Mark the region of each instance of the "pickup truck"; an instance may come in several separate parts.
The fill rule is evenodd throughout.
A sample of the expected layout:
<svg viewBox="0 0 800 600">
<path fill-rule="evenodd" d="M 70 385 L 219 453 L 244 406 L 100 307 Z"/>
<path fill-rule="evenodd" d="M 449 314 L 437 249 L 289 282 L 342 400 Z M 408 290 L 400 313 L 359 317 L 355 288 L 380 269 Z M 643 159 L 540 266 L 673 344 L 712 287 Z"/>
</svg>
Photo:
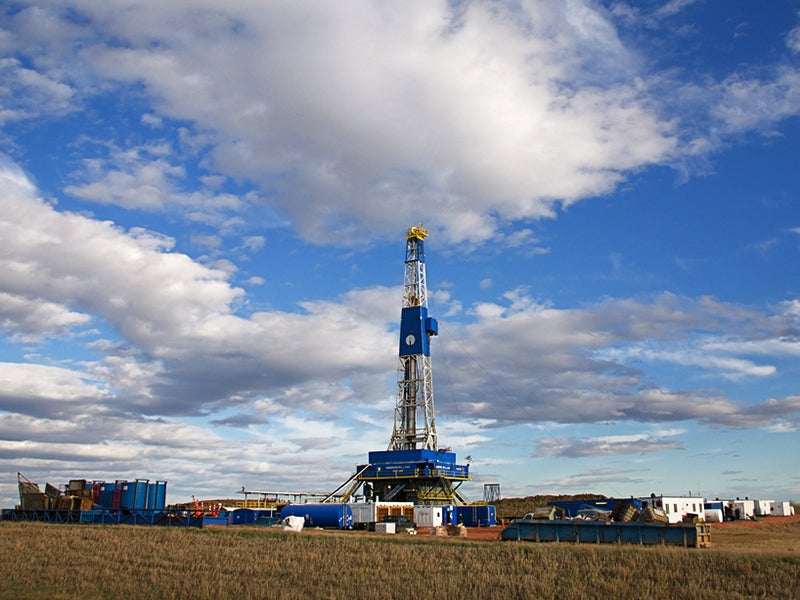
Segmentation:
<svg viewBox="0 0 800 600">
<path fill-rule="evenodd" d="M 386 523 L 395 523 L 395 530 L 410 529 L 416 529 L 418 525 L 414 521 L 403 515 L 388 515 L 383 518 L 381 522 Z"/>
</svg>

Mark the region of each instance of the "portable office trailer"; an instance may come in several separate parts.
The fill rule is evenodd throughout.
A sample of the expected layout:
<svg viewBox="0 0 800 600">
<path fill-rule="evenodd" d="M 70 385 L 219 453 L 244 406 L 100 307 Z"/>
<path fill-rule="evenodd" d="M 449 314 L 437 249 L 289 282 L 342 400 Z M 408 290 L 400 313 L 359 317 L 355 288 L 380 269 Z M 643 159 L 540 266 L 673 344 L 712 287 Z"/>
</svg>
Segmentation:
<svg viewBox="0 0 800 600">
<path fill-rule="evenodd" d="M 708 502 L 704 503 L 703 517 L 706 522 L 713 523 L 721 523 L 724 519 L 724 503 L 720 501 L 716 501 L 712 502 Z"/>
<path fill-rule="evenodd" d="M 413 520 L 417 523 L 418 527 L 424 527 L 429 528 L 438 527 L 443 525 L 443 506 L 416 506 L 414 509 L 414 515 Z"/>
<path fill-rule="evenodd" d="M 701 497 L 682 496 L 678 497 L 652 495 L 649 497 L 640 497 L 643 506 L 654 505 L 654 507 L 663 509 L 671 524 L 681 523 L 685 515 L 692 514 L 703 517 L 704 513 L 705 498 Z"/>
<path fill-rule="evenodd" d="M 775 510 L 773 514 L 776 516 L 790 516 L 795 514 L 794 509 L 790 502 L 786 501 L 779 501 L 775 503 Z"/>
<path fill-rule="evenodd" d="M 377 512 L 375 503 L 348 503 L 352 514 L 353 523 L 353 527 L 358 528 L 369 528 L 370 524 L 377 522 Z"/>
<path fill-rule="evenodd" d="M 754 500 L 754 514 L 757 516 L 768 516 L 774 514 L 775 508 L 775 500 Z"/>
<path fill-rule="evenodd" d="M 734 519 L 751 519 L 755 514 L 755 501 L 747 499 L 742 500 L 738 498 L 735 500 L 729 501 L 728 505 L 732 513 Z"/>
</svg>

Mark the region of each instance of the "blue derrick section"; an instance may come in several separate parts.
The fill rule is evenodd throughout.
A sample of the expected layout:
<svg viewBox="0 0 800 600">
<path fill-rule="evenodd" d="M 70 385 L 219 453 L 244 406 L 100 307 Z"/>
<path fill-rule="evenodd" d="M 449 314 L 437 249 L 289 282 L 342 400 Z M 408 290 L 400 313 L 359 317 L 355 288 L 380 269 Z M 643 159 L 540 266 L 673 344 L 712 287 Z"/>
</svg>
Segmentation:
<svg viewBox="0 0 800 600">
<path fill-rule="evenodd" d="M 399 356 L 421 355 L 430 356 L 430 336 L 438 335 L 438 321 L 432 317 L 428 316 L 427 308 L 422 306 L 402 308 L 401 317 L 399 351 Z"/>
<path fill-rule="evenodd" d="M 459 465 L 455 463 L 456 459 L 455 453 L 441 450 L 416 449 L 411 450 L 377 451 L 369 452 L 369 465 L 358 465 L 357 470 L 365 469 L 360 475 L 361 479 L 431 478 L 444 477 L 452 479 L 469 479 L 469 465 Z"/>
</svg>

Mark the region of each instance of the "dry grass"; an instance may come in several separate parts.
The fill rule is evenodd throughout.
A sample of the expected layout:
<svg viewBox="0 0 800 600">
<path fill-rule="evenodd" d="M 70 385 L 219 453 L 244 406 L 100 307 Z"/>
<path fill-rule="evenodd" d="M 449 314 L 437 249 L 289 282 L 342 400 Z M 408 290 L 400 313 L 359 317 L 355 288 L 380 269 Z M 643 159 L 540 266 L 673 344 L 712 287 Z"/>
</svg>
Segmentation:
<svg viewBox="0 0 800 600">
<path fill-rule="evenodd" d="M 0 583 L 0 598 L 56 598 L 89 600 L 95 598 L 299 598 L 398 598 L 418 600 L 428 598 L 560 598 L 785 598 L 794 597 L 800 580 L 800 556 L 766 550 L 731 552 L 695 549 L 565 545 L 465 540 L 427 536 L 383 536 L 346 532 L 305 531 L 297 535 L 264 528 L 191 529 L 119 526 L 61 525 L 4 522 L 0 524 L 0 560 L 5 567 Z M 786 534 L 798 536 L 799 525 Z"/>
<path fill-rule="evenodd" d="M 739 521 L 712 525 L 712 542 L 715 547 L 730 553 L 767 553 L 774 556 L 792 556 L 800 558 L 800 515 L 791 517 L 767 517 L 758 522 L 750 521 Z"/>
</svg>

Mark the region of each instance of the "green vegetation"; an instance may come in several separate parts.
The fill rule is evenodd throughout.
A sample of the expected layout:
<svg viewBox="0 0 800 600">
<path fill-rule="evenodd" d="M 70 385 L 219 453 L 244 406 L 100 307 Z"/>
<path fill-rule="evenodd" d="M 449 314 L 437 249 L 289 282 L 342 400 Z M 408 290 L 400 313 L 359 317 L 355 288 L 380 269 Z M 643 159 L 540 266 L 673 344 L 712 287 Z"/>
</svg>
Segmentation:
<svg viewBox="0 0 800 600">
<path fill-rule="evenodd" d="M 58 598 L 87 600 L 97 598 L 282 598 L 444 599 L 537 598 L 581 599 L 590 598 L 794 598 L 800 581 L 800 561 L 796 555 L 673 548 L 562 545 L 472 540 L 426 536 L 387 536 L 357 532 L 305 531 L 296 535 L 273 528 L 243 528 L 195 529 L 118 526 L 60 525 L 0 522 L 0 559 L 5 567 L 0 583 L 0 598 Z"/>
</svg>

